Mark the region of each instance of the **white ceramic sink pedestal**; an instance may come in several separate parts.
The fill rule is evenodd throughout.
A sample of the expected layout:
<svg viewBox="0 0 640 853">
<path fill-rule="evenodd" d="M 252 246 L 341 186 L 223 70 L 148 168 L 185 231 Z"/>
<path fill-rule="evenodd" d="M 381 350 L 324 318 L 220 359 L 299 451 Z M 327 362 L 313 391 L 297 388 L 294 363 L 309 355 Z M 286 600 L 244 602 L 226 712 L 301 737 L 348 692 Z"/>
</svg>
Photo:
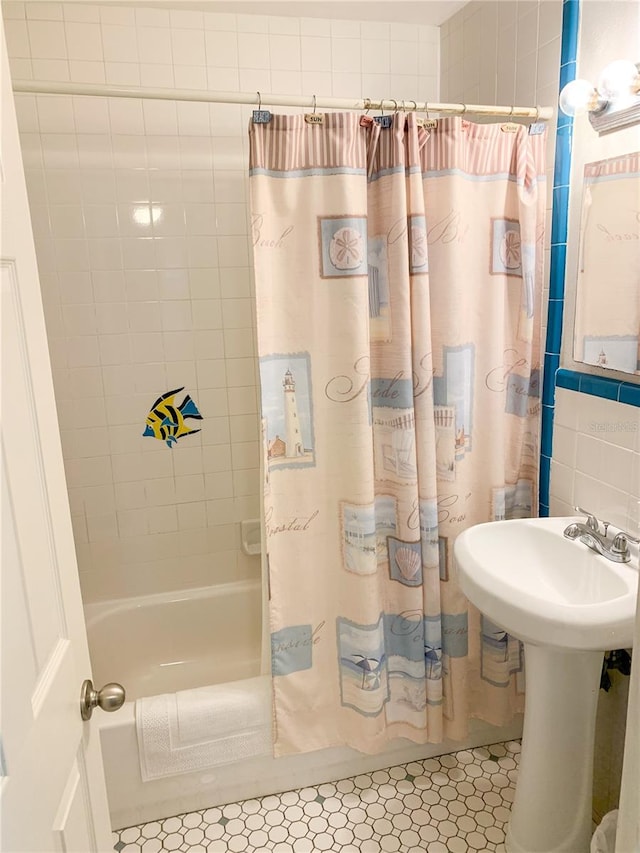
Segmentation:
<svg viewBox="0 0 640 853">
<path fill-rule="evenodd" d="M 637 551 L 629 564 L 616 564 L 588 548 L 584 543 L 563 538 L 563 530 L 577 518 L 547 518 L 493 522 L 470 527 L 457 538 L 454 548 L 460 586 L 470 600 L 490 619 L 525 643 L 526 701 L 522 753 L 514 803 L 506 841 L 508 853 L 589 853 L 591 832 L 593 754 L 598 693 L 604 651 L 632 646 L 638 579 Z"/>
</svg>

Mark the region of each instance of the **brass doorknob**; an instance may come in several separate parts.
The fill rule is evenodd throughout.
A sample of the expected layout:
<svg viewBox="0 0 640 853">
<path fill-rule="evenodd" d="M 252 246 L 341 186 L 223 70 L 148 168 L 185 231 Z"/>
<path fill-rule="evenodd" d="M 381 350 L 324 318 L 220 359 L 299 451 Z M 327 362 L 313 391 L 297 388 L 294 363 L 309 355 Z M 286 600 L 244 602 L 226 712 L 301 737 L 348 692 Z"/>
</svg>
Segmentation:
<svg viewBox="0 0 640 853">
<path fill-rule="evenodd" d="M 91 680 L 87 679 L 83 684 L 81 690 L 80 704 L 81 716 L 84 721 L 90 720 L 94 707 L 98 707 L 107 712 L 112 712 L 121 708 L 125 701 L 126 697 L 126 693 L 124 687 L 117 683 L 107 683 L 100 691 L 96 691 Z"/>
</svg>

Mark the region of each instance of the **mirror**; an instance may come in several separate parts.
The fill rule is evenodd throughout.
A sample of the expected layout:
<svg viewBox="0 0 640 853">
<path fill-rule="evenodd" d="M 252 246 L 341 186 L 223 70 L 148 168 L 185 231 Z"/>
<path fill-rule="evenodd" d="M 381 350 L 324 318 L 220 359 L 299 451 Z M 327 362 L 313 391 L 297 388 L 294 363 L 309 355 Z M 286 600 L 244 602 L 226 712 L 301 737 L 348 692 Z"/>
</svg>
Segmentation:
<svg viewBox="0 0 640 853">
<path fill-rule="evenodd" d="M 581 219 L 574 341 L 574 360 L 588 364 L 629 373 L 640 374 L 640 152 L 585 164 Z"/>
</svg>

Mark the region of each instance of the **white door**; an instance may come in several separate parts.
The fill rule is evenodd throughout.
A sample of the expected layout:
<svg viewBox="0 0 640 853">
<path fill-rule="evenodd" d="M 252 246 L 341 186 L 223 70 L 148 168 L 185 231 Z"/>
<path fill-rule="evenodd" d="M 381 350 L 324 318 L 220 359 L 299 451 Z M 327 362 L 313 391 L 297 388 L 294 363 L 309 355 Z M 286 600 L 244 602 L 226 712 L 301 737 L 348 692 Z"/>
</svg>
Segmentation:
<svg viewBox="0 0 640 853">
<path fill-rule="evenodd" d="M 39 284 L 3 29 L 0 23 L 1 129 L 0 186 L 2 212 L 0 254 L 1 290 L 1 457 L 0 462 L 2 554 L 0 604 L 1 673 L 0 728 L 0 850 L 4 853 L 105 853 L 112 847 L 98 730 L 81 719 L 79 701 L 82 680 L 90 676 L 90 667 Z"/>
</svg>

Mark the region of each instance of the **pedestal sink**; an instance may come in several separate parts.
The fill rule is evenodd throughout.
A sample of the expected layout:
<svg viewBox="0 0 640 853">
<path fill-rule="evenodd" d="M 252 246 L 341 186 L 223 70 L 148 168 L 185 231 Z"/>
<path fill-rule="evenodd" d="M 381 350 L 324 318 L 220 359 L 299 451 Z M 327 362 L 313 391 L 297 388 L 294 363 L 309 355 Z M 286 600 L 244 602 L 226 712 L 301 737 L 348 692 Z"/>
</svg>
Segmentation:
<svg viewBox="0 0 640 853">
<path fill-rule="evenodd" d="M 589 853 L 591 831 L 593 753 L 598 693 L 603 654 L 606 650 L 631 647 L 638 585 L 638 559 L 635 551 L 629 564 L 615 563 L 589 549 L 584 543 L 564 538 L 563 532 L 570 523 L 585 519 L 549 518 L 492 522 L 468 528 L 456 540 L 454 550 L 460 587 L 481 612 L 525 644 L 526 699 L 521 763 L 506 844 L 508 853 Z"/>
</svg>

